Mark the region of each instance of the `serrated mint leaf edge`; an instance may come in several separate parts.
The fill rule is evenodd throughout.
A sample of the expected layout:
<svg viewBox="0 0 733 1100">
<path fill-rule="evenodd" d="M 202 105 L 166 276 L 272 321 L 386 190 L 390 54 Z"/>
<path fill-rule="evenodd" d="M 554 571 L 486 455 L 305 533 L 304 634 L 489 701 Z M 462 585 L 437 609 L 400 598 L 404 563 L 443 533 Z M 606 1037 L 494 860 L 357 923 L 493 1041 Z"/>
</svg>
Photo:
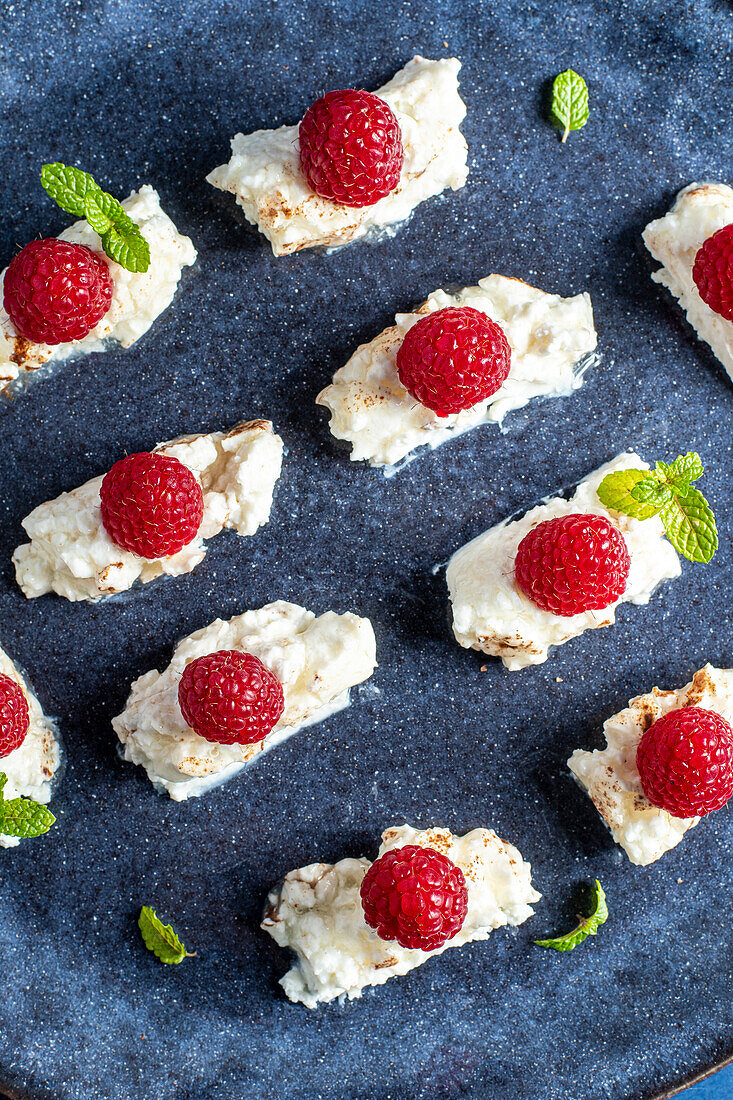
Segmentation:
<svg viewBox="0 0 733 1100">
<path fill-rule="evenodd" d="M 625 469 L 614 471 L 603 478 L 596 491 L 599 499 L 605 507 L 640 520 L 647 519 L 658 513 L 658 509 L 652 505 L 637 501 L 632 495 L 633 488 L 642 481 L 646 481 L 649 477 L 650 471 L 638 469 Z M 635 478 L 634 483 L 627 488 L 626 484 L 631 478 Z M 622 494 L 618 493 L 617 486 L 622 486 Z"/>
<path fill-rule="evenodd" d="M 659 514 L 670 542 L 676 551 L 692 562 L 706 564 L 710 562 L 718 547 L 718 539 L 717 526 L 714 514 L 703 494 L 698 490 L 689 484 L 684 488 L 680 487 L 672 489 L 672 499 L 661 508 Z M 687 498 L 688 508 L 683 507 Z"/>
<path fill-rule="evenodd" d="M 572 69 L 567 69 L 553 79 L 551 111 L 553 119 L 563 131 L 561 142 L 565 142 L 570 132 L 581 129 L 587 122 L 589 115 L 588 86 L 583 77 Z"/>
<path fill-rule="evenodd" d="M 56 818 L 46 806 L 31 799 L 20 797 L 8 800 L 4 799 L 0 805 L 0 833 L 9 836 L 25 839 L 38 837 L 47 833 L 55 822 Z"/>
<path fill-rule="evenodd" d="M 76 217 L 85 217 L 84 209 L 86 197 L 97 193 L 102 194 L 101 189 L 91 175 L 80 169 L 57 162 L 42 165 L 41 174 L 41 184 L 49 195 L 62 209 Z"/>
<path fill-rule="evenodd" d="M 532 941 L 537 945 L 560 951 L 567 951 L 572 950 L 584 941 L 588 936 L 596 935 L 600 926 L 606 922 L 609 915 L 606 896 L 600 881 L 596 879 L 593 890 L 594 894 L 594 910 L 587 918 L 581 918 L 577 927 L 565 935 L 552 938 Z"/>
<path fill-rule="evenodd" d="M 193 953 L 189 953 L 170 924 L 165 926 L 152 907 L 143 905 L 138 920 L 138 924 L 145 946 L 163 963 L 167 965 L 178 965 L 187 957 L 193 957 Z"/>
</svg>

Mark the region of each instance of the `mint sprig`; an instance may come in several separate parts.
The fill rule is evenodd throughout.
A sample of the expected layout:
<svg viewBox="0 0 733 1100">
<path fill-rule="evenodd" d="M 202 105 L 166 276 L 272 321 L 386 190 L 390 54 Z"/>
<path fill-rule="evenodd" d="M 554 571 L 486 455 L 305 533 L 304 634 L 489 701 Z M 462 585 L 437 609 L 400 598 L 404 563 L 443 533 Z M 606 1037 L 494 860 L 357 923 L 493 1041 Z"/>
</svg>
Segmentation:
<svg viewBox="0 0 733 1100">
<path fill-rule="evenodd" d="M 593 888 L 593 910 L 588 917 L 578 916 L 579 923 L 576 928 L 562 936 L 548 939 L 533 941 L 537 945 L 564 952 L 572 950 L 584 941 L 588 936 L 596 935 L 601 925 L 607 921 L 609 915 L 605 893 L 599 881 L 595 879 L 595 884 Z"/>
<path fill-rule="evenodd" d="M 143 939 L 147 948 L 163 963 L 167 965 L 178 965 L 187 957 L 194 957 L 196 953 L 189 953 L 173 929 L 171 925 L 164 925 L 153 909 L 148 906 L 143 906 L 138 919 L 138 924 Z"/>
<path fill-rule="evenodd" d="M 717 526 L 713 512 L 702 493 L 691 484 L 703 474 L 704 468 L 699 455 L 693 451 L 677 458 L 671 463 L 657 462 L 653 470 L 622 470 L 607 475 L 598 486 L 598 498 L 607 507 L 641 521 L 658 514 L 669 539 L 677 552 L 694 562 L 706 563 L 711 560 L 718 546 Z"/>
<path fill-rule="evenodd" d="M 150 249 L 138 226 L 128 215 L 121 204 L 111 195 L 102 190 L 91 175 L 79 169 L 59 163 L 44 164 L 41 171 L 41 185 L 60 207 L 74 216 L 86 219 L 90 226 L 100 237 L 103 249 L 108 256 L 127 270 L 138 273 L 146 273 L 150 265 Z"/>
<path fill-rule="evenodd" d="M 569 69 L 555 77 L 552 87 L 551 113 L 554 122 L 563 130 L 561 141 L 566 142 L 569 132 L 581 129 L 586 123 L 589 116 L 588 89 L 585 80 L 573 70 Z"/>
<path fill-rule="evenodd" d="M 30 838 L 39 836 L 47 832 L 56 820 L 53 814 L 43 805 L 31 799 L 20 797 L 8 800 L 4 798 L 3 790 L 8 780 L 8 776 L 0 771 L 0 834 L 21 838 Z"/>
</svg>

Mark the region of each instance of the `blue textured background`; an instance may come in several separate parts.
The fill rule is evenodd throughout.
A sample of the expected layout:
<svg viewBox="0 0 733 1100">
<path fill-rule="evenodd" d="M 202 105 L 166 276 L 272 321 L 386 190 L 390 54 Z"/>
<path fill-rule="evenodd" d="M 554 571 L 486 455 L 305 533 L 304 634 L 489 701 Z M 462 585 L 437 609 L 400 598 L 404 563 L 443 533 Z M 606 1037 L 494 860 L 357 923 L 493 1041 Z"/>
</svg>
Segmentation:
<svg viewBox="0 0 733 1100">
<path fill-rule="evenodd" d="M 652 281 L 639 232 L 693 178 L 731 178 L 731 7 L 721 0 L 611 3 L 384 0 L 380 3 L 43 1 L 2 5 L 0 102 L 4 182 L 0 195 L 0 259 L 8 261 L 19 243 L 60 230 L 67 221 L 36 183 L 40 163 L 54 158 L 81 165 L 119 196 L 145 181 L 159 187 L 165 208 L 201 251 L 172 308 L 133 350 L 74 362 L 1 409 L 0 638 L 27 669 L 47 710 L 59 718 L 69 752 L 69 769 L 55 804 L 59 825 L 46 839 L 0 855 L 0 1087 L 33 1100 L 238 1100 L 242 1097 L 358 1100 L 543 1097 L 552 1100 L 645 1098 L 731 1053 L 731 913 L 733 834 L 729 810 L 703 823 L 676 851 L 645 871 L 627 863 L 564 768 L 571 748 L 600 744 L 600 723 L 640 690 L 681 684 L 706 660 L 731 666 L 731 384 Z M 696 447 L 708 466 L 703 488 L 717 506 L 723 548 L 709 567 L 689 566 L 645 608 L 623 608 L 617 625 L 564 646 L 545 666 L 512 674 L 451 642 L 443 576 L 430 572 L 469 537 L 563 484 L 569 484 L 629 445 L 651 460 Z M 486 427 L 425 456 L 393 480 L 345 461 L 312 398 L 356 346 L 439 285 L 473 282 L 490 271 L 519 276 L 555 292 L 592 292 L 603 360 L 573 398 L 533 406 L 510 418 L 506 436 Z M 392 242 L 277 260 L 204 180 L 236 131 L 296 121 L 319 91 L 341 86 L 377 87 L 416 52 L 462 57 L 471 173 L 465 190 L 425 205 Z M 175 640 L 201 625 L 279 597 L 373 617 L 381 667 L 347 712 L 286 743 L 235 783 L 187 806 L 159 798 L 140 771 L 118 762 L 110 723 L 136 674 L 167 662 Z M 287 959 L 257 926 L 266 890 L 289 869 L 317 859 L 375 853 L 381 828 L 403 820 L 460 831 L 487 824 L 520 846 L 545 897 L 533 922 L 438 959 L 350 1005 L 309 1013 L 284 1001 L 276 984 Z M 31 507 L 107 469 L 121 455 L 188 431 L 216 429 L 253 415 L 272 417 L 290 448 L 270 524 L 252 541 L 221 535 L 196 573 L 100 606 L 74 606 L 54 597 L 27 603 L 14 586 L 10 558 Z M 613 915 L 599 937 L 567 957 L 539 950 L 530 939 L 568 927 L 581 883 L 599 875 Z M 545 119 L 547 81 L 569 64 L 585 74 L 592 92 L 591 122 L 564 147 Z M 200 955 L 174 970 L 161 967 L 139 942 L 134 920 L 142 902 L 156 906 Z"/>
</svg>

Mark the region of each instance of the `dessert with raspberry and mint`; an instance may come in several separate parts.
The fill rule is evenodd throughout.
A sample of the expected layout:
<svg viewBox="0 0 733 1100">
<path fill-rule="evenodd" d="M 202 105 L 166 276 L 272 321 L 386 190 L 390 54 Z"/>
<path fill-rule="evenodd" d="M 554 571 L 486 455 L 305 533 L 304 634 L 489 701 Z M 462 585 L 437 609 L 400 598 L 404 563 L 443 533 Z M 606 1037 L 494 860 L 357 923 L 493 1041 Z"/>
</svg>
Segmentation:
<svg viewBox="0 0 733 1100">
<path fill-rule="evenodd" d="M 676 298 L 699 337 L 709 345 L 728 373 L 733 379 L 733 188 L 723 183 L 704 182 L 691 184 L 680 191 L 671 210 L 664 216 L 650 223 L 644 230 L 643 239 L 650 252 L 663 266 L 652 274 L 653 280 L 667 287 Z"/>
<path fill-rule="evenodd" d="M 231 141 L 232 158 L 206 176 L 211 185 L 234 195 L 246 218 L 268 239 L 277 257 L 315 246 L 337 247 L 359 239 L 393 232 L 421 202 L 448 189 L 459 190 L 467 179 L 467 146 L 459 127 L 467 112 L 458 92 L 458 59 L 433 61 L 416 56 L 387 84 L 374 93 L 347 87 L 327 92 L 309 106 L 299 125 L 236 135 Z"/>
<path fill-rule="evenodd" d="M 161 208 L 158 193 L 146 185 L 120 203 L 101 190 L 89 174 L 61 164 L 44 165 L 41 178 L 45 189 L 64 209 L 82 217 L 56 237 L 32 241 L 13 256 L 0 276 L 0 391 L 47 363 L 56 363 L 76 355 L 102 351 L 115 344 L 127 348 L 138 340 L 172 301 L 184 267 L 193 265 L 197 254 L 189 238 L 181 235 Z"/>
<path fill-rule="evenodd" d="M 439 289 L 411 313 L 396 315 L 395 324 L 358 349 L 315 400 L 330 411 L 330 433 L 352 444 L 351 460 L 366 460 L 371 466 L 394 466 L 422 446 L 435 447 L 457 435 L 488 422 L 501 423 L 508 412 L 520 408 L 534 398 L 568 395 L 582 385 L 585 370 L 592 362 L 597 341 L 590 298 L 586 292 L 567 299 L 537 289 L 517 279 L 492 274 L 473 286 L 451 294 Z"/>
<path fill-rule="evenodd" d="M 187 436 L 159 445 L 155 451 L 129 455 L 117 462 L 106 475 L 97 477 L 51 501 L 38 505 L 22 523 L 31 541 L 18 547 L 13 556 L 17 581 L 28 599 L 53 591 L 69 600 L 96 600 L 163 576 L 177 576 L 191 571 L 205 558 L 205 542 L 227 528 L 249 537 L 269 521 L 275 486 L 282 470 L 283 443 L 268 420 L 244 421 L 229 431 Z"/>
<path fill-rule="evenodd" d="M 3 833 L 2 824 L 8 804 L 18 799 L 29 799 L 42 805 L 49 804 L 62 761 L 62 751 L 58 733 L 52 721 L 46 717 L 38 700 L 21 672 L 4 651 L 0 648 L 0 847 L 16 847 L 23 837 L 39 834 L 15 827 L 12 833 Z"/>
<path fill-rule="evenodd" d="M 615 840 L 624 850 L 632 863 L 644 866 L 654 862 L 682 841 L 686 833 L 708 814 L 722 808 L 733 795 L 733 669 L 719 669 L 707 663 L 684 688 L 665 691 L 655 687 L 650 693 L 630 700 L 629 706 L 603 723 L 606 747 L 591 752 L 577 749 L 567 762 L 573 775 L 588 794 Z"/>
<path fill-rule="evenodd" d="M 366 988 L 405 974 L 448 949 L 488 938 L 491 931 L 502 926 L 518 926 L 534 914 L 532 907 L 542 897 L 531 885 L 531 868 L 516 848 L 500 839 L 493 830 L 478 828 L 460 837 L 443 828 L 420 830 L 405 825 L 385 830 L 376 860 L 349 857 L 334 864 L 316 863 L 290 872 L 269 896 L 262 926 L 280 946 L 296 952 L 296 962 L 280 982 L 288 998 L 309 1008 L 341 998 L 358 999 Z"/>
<path fill-rule="evenodd" d="M 225 621 L 218 619 L 179 642 L 169 666 L 161 673 L 152 670 L 134 682 L 124 711 L 111 722 L 123 746 L 124 759 L 143 767 L 153 784 L 179 802 L 228 781 L 255 759 L 301 729 L 321 721 L 348 706 L 350 689 L 370 678 L 376 666 L 376 641 L 370 620 L 350 613 L 327 612 L 319 616 L 295 604 L 277 601 Z"/>
<path fill-rule="evenodd" d="M 570 499 L 558 496 L 535 507 L 519 519 L 499 523 L 458 550 L 449 561 L 446 578 L 452 606 L 453 632 L 460 645 L 500 658 L 507 669 L 516 670 L 546 661 L 551 647 L 564 643 L 588 630 L 614 625 L 617 606 L 624 603 L 647 604 L 660 582 L 677 577 L 682 572 L 677 552 L 665 536 L 664 524 L 652 505 L 638 505 L 645 518 L 639 519 L 602 503 L 598 488 L 612 475 L 642 479 L 647 471 L 650 482 L 658 474 L 631 451 L 621 455 L 581 481 Z"/>
</svg>

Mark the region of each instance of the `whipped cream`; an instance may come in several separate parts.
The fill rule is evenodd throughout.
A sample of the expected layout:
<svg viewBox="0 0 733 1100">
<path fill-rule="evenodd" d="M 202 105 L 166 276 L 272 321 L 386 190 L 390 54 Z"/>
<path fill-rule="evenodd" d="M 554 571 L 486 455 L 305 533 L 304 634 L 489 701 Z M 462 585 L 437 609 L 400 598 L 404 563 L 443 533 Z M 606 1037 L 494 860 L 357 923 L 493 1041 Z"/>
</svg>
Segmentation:
<svg viewBox="0 0 733 1100">
<path fill-rule="evenodd" d="M 180 279 L 182 268 L 195 262 L 197 253 L 190 239 L 182 235 L 161 208 L 158 194 L 152 187 L 145 185 L 124 200 L 122 205 L 132 220 L 136 222 L 150 246 L 151 262 L 147 273 L 132 273 L 105 256 L 113 282 L 113 293 L 110 309 L 91 332 L 81 340 L 51 346 L 33 343 L 18 335 L 2 304 L 4 271 L 0 275 L 0 393 L 24 372 L 35 371 L 47 363 L 61 361 L 75 355 L 104 351 L 112 342 L 126 348 L 138 340 L 172 301 Z M 84 245 L 97 252 L 103 252 L 100 239 L 85 220 L 79 220 L 59 234 L 59 239 Z"/>
<path fill-rule="evenodd" d="M 389 195 L 369 207 L 357 208 L 340 205 L 313 193 L 301 171 L 299 160 L 298 126 L 284 126 L 274 130 L 259 130 L 248 135 L 238 134 L 231 140 L 232 156 L 229 162 L 213 170 L 206 178 L 214 187 L 233 193 L 246 218 L 269 240 L 276 257 L 314 246 L 337 247 L 405 221 L 419 203 L 448 189 L 457 190 L 464 186 L 468 172 L 466 143 L 459 128 L 467 110 L 458 93 L 457 75 L 461 66 L 457 59 L 431 61 L 417 55 L 384 86 L 375 93 L 392 107 L 401 129 L 404 158 L 399 184 Z"/>
<path fill-rule="evenodd" d="M 268 420 L 242 422 L 227 433 L 191 435 L 157 446 L 156 452 L 174 457 L 190 469 L 201 485 L 204 496 L 204 516 L 196 538 L 176 554 L 161 559 L 146 559 L 119 547 L 112 541 L 102 523 L 100 500 L 101 476 L 36 508 L 22 523 L 31 541 L 18 547 L 13 556 L 17 581 L 28 599 L 53 591 L 70 600 L 91 600 L 127 590 L 137 581 L 146 583 L 162 575 L 175 576 L 192 571 L 206 555 L 205 540 L 230 527 L 242 535 L 251 535 L 270 518 L 274 488 L 281 471 L 283 443 Z"/>
<path fill-rule="evenodd" d="M 168 669 L 148 672 L 133 683 L 124 712 L 111 722 L 124 748 L 123 758 L 143 767 L 156 787 L 178 802 L 199 795 L 233 777 L 262 752 L 267 751 L 301 729 L 313 725 L 347 706 L 350 688 L 368 679 L 376 666 L 376 643 L 370 620 L 351 614 L 328 612 L 319 616 L 295 604 L 277 601 L 225 621 L 218 619 L 179 642 Z M 199 656 L 222 650 L 237 650 L 256 655 L 283 685 L 285 707 L 280 720 L 268 736 L 258 743 L 225 745 L 210 742 L 195 733 L 184 721 L 178 702 L 178 687 L 185 666 Z"/>
<path fill-rule="evenodd" d="M 514 670 L 546 661 L 551 646 L 560 645 L 588 630 L 614 625 L 616 608 L 622 603 L 646 604 L 660 581 L 680 576 L 681 566 L 676 551 L 666 539 L 661 521 L 657 516 L 641 521 L 605 508 L 598 499 L 597 488 L 607 474 L 629 468 L 650 468 L 634 452 L 620 455 L 581 481 L 570 499 L 556 497 L 530 510 L 521 519 L 503 522 L 477 537 L 454 554 L 447 567 L 447 580 L 453 612 L 453 630 L 459 645 L 501 658 L 507 669 Z M 602 515 L 612 521 L 625 538 L 631 561 L 625 592 L 618 601 L 600 611 L 589 611 L 566 618 L 543 610 L 526 597 L 514 580 L 514 564 L 519 542 L 540 522 L 572 513 L 588 513 Z"/>
<path fill-rule="evenodd" d="M 719 229 L 733 222 L 733 188 L 721 183 L 704 182 L 690 184 L 679 192 L 671 211 L 663 217 L 651 222 L 643 232 L 644 243 L 656 260 L 665 265 L 651 275 L 653 280 L 667 287 L 678 300 L 689 321 L 701 339 L 708 343 L 729 374 L 733 379 L 733 322 L 717 314 L 702 300 L 692 277 L 692 273 L 697 252 L 704 242 Z"/>
<path fill-rule="evenodd" d="M 358 349 L 315 400 L 331 411 L 330 429 L 334 437 L 352 442 L 351 460 L 366 460 L 373 466 L 395 464 L 422 445 L 434 447 L 459 434 L 488 422 L 500 423 L 509 411 L 522 407 L 534 398 L 567 395 L 582 385 L 584 370 L 597 343 L 590 297 L 586 292 L 567 299 L 535 288 L 518 279 L 493 274 L 453 295 L 438 289 L 413 313 L 396 315 L 395 324 Z M 396 368 L 397 353 L 407 332 L 422 316 L 450 306 L 470 306 L 485 313 L 503 329 L 511 348 L 511 367 L 507 379 L 491 397 L 459 413 L 441 417 L 415 400 L 400 383 Z"/>
<path fill-rule="evenodd" d="M 0 648 L 0 673 L 15 681 L 25 694 L 28 703 L 30 720 L 28 733 L 22 744 L 16 749 L 0 759 L 0 771 L 7 775 L 8 781 L 2 791 L 5 801 L 23 796 L 44 804 L 50 802 L 54 778 L 61 764 L 61 749 L 57 732 L 53 724 L 44 714 L 40 704 L 22 674 L 4 651 Z M 17 846 L 20 842 L 19 838 L 0 834 L 0 846 L 5 848 Z"/>
<path fill-rule="evenodd" d="M 733 724 L 733 670 L 716 668 L 708 664 L 695 673 L 691 682 L 679 690 L 663 691 L 655 687 L 650 693 L 632 699 L 628 707 L 606 721 L 603 728 L 607 744 L 605 749 L 591 752 L 576 750 L 567 762 L 572 774 L 589 795 L 615 840 L 624 850 L 633 864 L 647 866 L 680 843 L 688 830 L 699 823 L 700 817 L 678 818 L 650 803 L 643 792 L 636 764 L 637 749 L 642 736 L 652 724 L 669 712 L 689 705 L 714 711 Z"/>
<path fill-rule="evenodd" d="M 435 951 L 407 950 L 393 941 L 384 941 L 365 923 L 360 897 L 360 885 L 371 864 L 366 858 L 344 859 L 335 864 L 318 863 L 290 872 L 269 897 L 262 926 L 280 946 L 292 949 L 297 954 L 297 962 L 279 982 L 290 1000 L 312 1008 L 340 997 L 359 998 L 366 987 L 384 984 L 389 978 L 406 973 L 452 947 L 487 938 L 493 929 L 506 925 L 518 926 L 534 914 L 531 905 L 542 897 L 531 885 L 531 868 L 516 848 L 500 839 L 492 830 L 478 828 L 459 838 L 446 829 L 436 828 L 420 831 L 406 825 L 385 830 L 378 856 L 392 849 L 410 845 L 433 848 L 450 858 L 464 872 L 468 893 L 468 910 L 461 930 Z"/>
</svg>

